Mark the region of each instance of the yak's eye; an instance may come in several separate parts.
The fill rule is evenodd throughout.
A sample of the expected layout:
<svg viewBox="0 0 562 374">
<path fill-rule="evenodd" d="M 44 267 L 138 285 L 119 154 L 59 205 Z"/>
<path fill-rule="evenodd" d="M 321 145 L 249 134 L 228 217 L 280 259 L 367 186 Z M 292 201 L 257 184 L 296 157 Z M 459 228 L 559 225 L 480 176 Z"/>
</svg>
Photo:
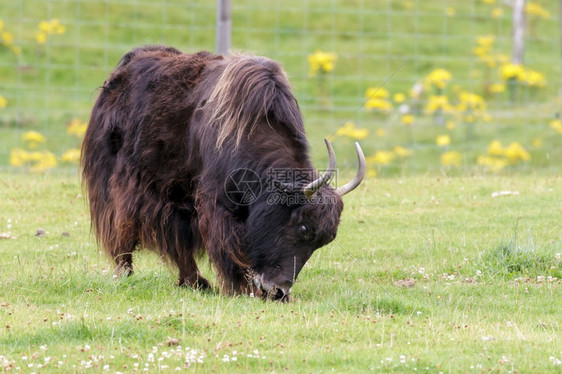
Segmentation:
<svg viewBox="0 0 562 374">
<path fill-rule="evenodd" d="M 307 226 L 303 225 L 300 225 L 298 229 L 299 233 L 302 237 L 303 239 L 308 240 L 310 239 L 311 235 L 311 231 Z"/>
</svg>

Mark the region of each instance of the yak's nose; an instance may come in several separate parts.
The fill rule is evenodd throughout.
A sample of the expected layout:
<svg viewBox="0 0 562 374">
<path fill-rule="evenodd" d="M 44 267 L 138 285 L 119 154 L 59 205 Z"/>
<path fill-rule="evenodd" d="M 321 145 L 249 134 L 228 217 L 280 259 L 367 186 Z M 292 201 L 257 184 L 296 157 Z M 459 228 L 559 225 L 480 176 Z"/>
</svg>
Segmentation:
<svg viewBox="0 0 562 374">
<path fill-rule="evenodd" d="M 279 285 L 278 288 L 280 288 L 283 292 L 285 295 L 289 295 L 292 289 L 292 284 L 294 283 L 290 281 L 288 281 Z"/>
<path fill-rule="evenodd" d="M 274 293 L 273 298 L 274 300 L 278 300 L 282 302 L 288 302 L 289 300 L 289 295 L 291 291 L 292 284 L 293 283 L 289 281 L 283 283 L 276 286 L 275 295 Z"/>
</svg>

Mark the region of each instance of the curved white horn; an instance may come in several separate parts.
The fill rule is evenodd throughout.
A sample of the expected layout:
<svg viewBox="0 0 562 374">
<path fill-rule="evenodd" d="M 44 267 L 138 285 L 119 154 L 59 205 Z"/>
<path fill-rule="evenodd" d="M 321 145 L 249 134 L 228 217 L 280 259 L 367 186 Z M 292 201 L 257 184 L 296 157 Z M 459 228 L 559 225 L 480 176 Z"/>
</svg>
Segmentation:
<svg viewBox="0 0 562 374">
<path fill-rule="evenodd" d="M 308 199 L 313 196 L 315 192 L 319 190 L 325 183 L 327 183 L 334 173 L 336 166 L 336 160 L 334 151 L 329 141 L 325 137 L 326 148 L 327 146 L 329 157 L 329 161 L 328 168 L 324 174 L 304 187 L 303 192 L 306 198 Z"/>
<path fill-rule="evenodd" d="M 341 196 L 342 196 L 350 192 L 360 185 L 365 175 L 366 171 L 366 162 L 364 154 L 358 142 L 355 143 L 357 153 L 359 166 L 357 172 L 355 176 L 351 181 L 344 185 L 337 188 L 336 193 Z"/>
</svg>

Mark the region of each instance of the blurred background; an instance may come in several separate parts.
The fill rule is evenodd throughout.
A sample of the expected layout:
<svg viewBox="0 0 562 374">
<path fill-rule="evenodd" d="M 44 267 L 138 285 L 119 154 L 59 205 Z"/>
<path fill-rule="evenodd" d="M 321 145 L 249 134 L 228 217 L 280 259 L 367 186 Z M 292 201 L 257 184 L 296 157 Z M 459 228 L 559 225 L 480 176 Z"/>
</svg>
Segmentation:
<svg viewBox="0 0 562 374">
<path fill-rule="evenodd" d="M 287 0 L 283 1 L 231 0 L 231 50 L 262 55 L 280 61 L 286 69 L 303 113 L 315 163 L 321 168 L 326 160 L 322 138 L 332 137 L 341 171 L 355 172 L 354 140 L 360 142 L 368 158 L 370 179 L 425 174 L 472 175 L 518 173 L 558 174 L 562 169 L 562 125 L 560 121 L 561 52 L 559 0 Z M 167 44 L 186 52 L 215 51 L 217 2 L 210 0 L 21 0 L 0 2 L 0 169 L 12 173 L 76 172 L 81 141 L 99 88 L 122 55 L 133 48 L 148 44 Z"/>
</svg>

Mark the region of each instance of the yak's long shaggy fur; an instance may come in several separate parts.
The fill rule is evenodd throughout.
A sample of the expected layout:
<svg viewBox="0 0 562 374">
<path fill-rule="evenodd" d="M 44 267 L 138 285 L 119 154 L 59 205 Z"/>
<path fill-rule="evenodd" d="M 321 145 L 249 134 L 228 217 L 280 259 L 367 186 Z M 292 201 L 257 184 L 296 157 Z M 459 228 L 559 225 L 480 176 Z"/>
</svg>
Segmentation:
<svg viewBox="0 0 562 374">
<path fill-rule="evenodd" d="M 260 57 L 239 55 L 226 58 L 206 52 L 186 55 L 173 48 L 152 46 L 136 49 L 125 55 L 103 86 L 93 110 L 82 148 L 83 179 L 89 198 L 92 227 L 97 239 L 115 261 L 119 270 L 132 273 L 132 253 L 138 247 L 151 248 L 179 267 L 179 283 L 199 287 L 210 287 L 209 283 L 200 275 L 195 260 L 195 253 L 205 248 L 226 292 L 250 292 L 252 286 L 245 278 L 252 261 L 248 252 L 246 220 L 252 208 L 235 204 L 225 197 L 224 179 L 233 169 L 246 168 L 256 171 L 265 182 L 267 168 L 313 168 L 307 155 L 308 146 L 299 109 L 282 68 L 276 62 Z M 322 207 L 327 218 L 322 224 L 325 230 L 335 231 L 343 205 L 339 199 L 336 205 Z"/>
</svg>

